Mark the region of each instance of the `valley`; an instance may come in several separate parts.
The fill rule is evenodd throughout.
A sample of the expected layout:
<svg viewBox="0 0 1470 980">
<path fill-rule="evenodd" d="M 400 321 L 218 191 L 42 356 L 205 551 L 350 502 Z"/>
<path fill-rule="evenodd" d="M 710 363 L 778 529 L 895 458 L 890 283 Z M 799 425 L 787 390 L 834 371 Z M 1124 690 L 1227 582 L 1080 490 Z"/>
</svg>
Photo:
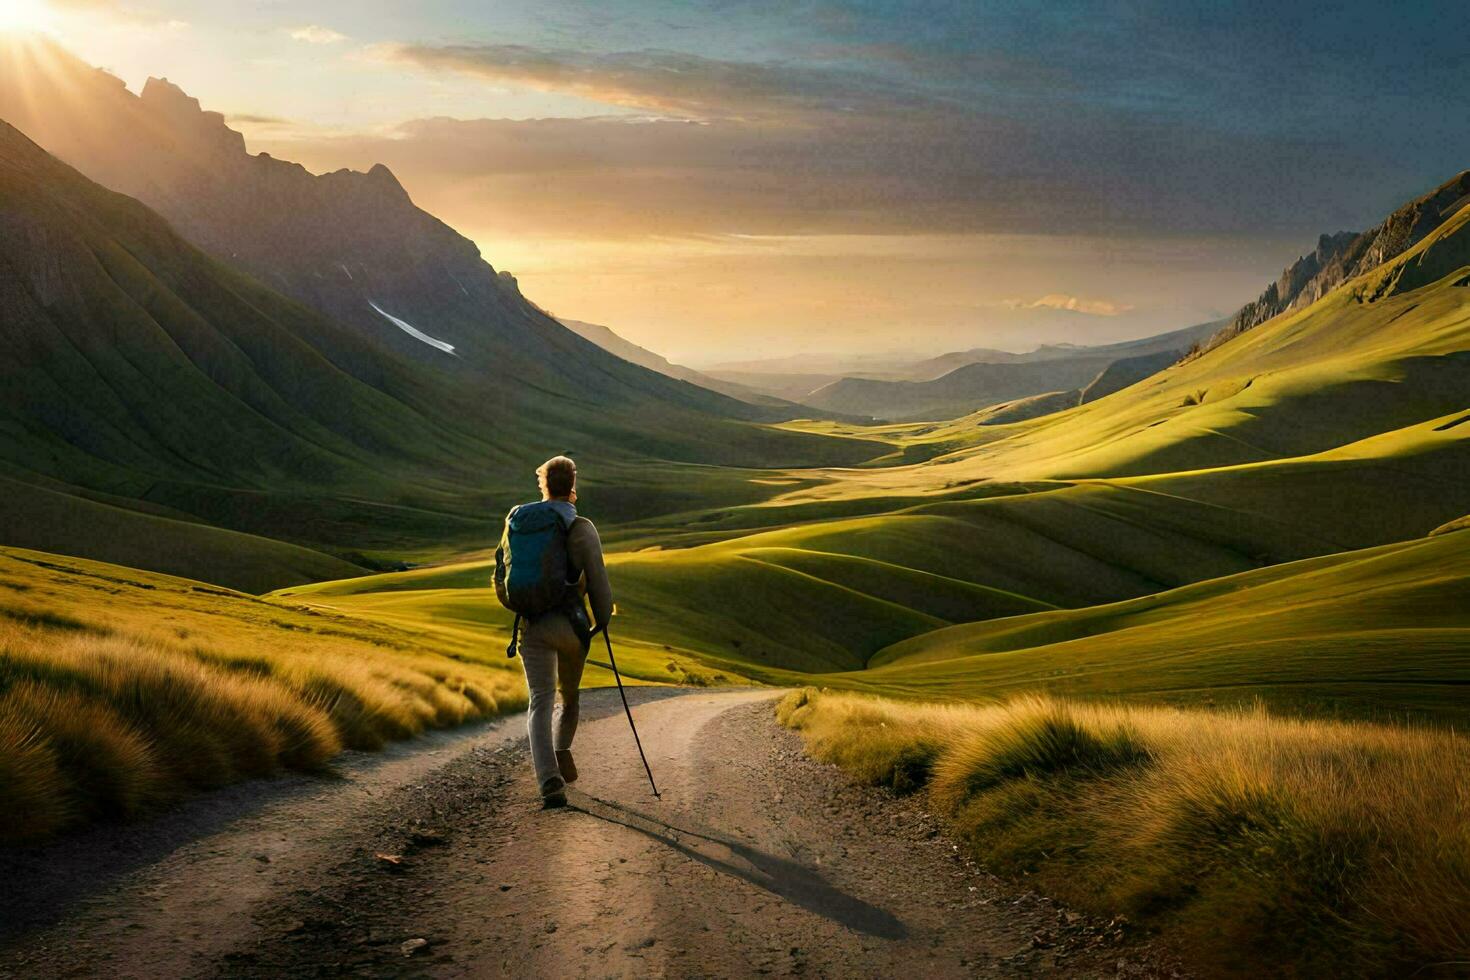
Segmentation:
<svg viewBox="0 0 1470 980">
<path fill-rule="evenodd" d="M 393 750 L 416 760 L 414 739 L 519 712 L 527 702 L 520 661 L 506 659 L 513 615 L 496 602 L 492 572 L 504 513 L 535 494 L 534 466 L 553 453 L 577 459 L 579 511 L 599 525 L 617 607 L 610 626 L 624 678 L 707 836 L 579 797 L 644 875 L 669 874 L 699 924 L 720 921 L 688 868 L 668 873 L 658 840 L 757 891 L 741 894 L 782 936 L 815 926 L 798 914 L 763 912 L 766 892 L 848 930 L 825 970 L 861 961 L 860 932 L 883 945 L 891 970 L 915 950 L 855 913 L 852 898 L 739 846 L 721 791 L 773 849 L 781 815 L 760 799 L 761 785 L 800 797 L 790 775 L 813 762 L 760 755 L 758 789 L 737 788 L 739 767 L 709 748 L 717 733 L 743 746 L 799 731 L 816 757 L 900 794 L 926 792 L 921 819 L 990 867 L 1103 920 L 1125 908 L 1151 931 L 1136 949 L 1161 971 L 1173 942 L 1213 951 L 1222 974 L 1250 969 L 1251 955 L 1304 974 L 1444 963 L 1467 950 L 1465 814 L 1451 814 L 1470 719 L 1470 172 L 1461 173 L 1362 232 L 1328 235 L 1232 317 L 1097 345 L 980 348 L 903 359 L 771 357 L 691 370 L 628 341 L 611 328 L 557 319 L 464 236 L 419 207 L 386 166 L 313 174 L 299 164 L 246 152 L 243 137 L 174 84 L 151 78 L 139 94 L 50 43 L 11 50 L 0 72 L 0 846 L 59 847 L 69 834 L 92 840 L 289 770 L 320 813 L 329 792 L 312 782 L 339 767 L 369 767 L 356 752 Z M 449 734 L 454 759 L 403 762 L 403 778 L 383 788 L 407 794 L 411 778 L 433 779 L 446 810 L 553 850 L 544 832 L 504 813 L 468 813 L 450 769 L 512 737 Z M 880 891 L 804 817 L 797 847 L 838 861 L 866 916 Z M 957 891 L 949 897 L 995 949 L 1026 960 L 1026 939 Z M 275 883 L 262 890 L 310 932 L 326 920 L 317 898 L 284 895 Z M 845 822 L 855 846 L 898 864 L 909 842 Z M 360 873 L 297 856 L 325 884 L 354 895 Z M 520 805 L 508 766 L 463 778 Z M 1367 788 L 1337 822 L 1303 800 Z M 902 897 L 927 938 L 943 933 L 910 879 Z M 1212 851 L 1211 878 L 1198 891 L 1183 870 L 1191 848 Z M 279 975 L 257 939 L 238 975 Z M 594 646 L 583 685 L 603 689 L 615 681 Z M 1331 852 L 1370 869 L 1339 881 L 1320 857 Z M 570 936 L 550 942 L 539 963 L 570 968 Z M 643 951 L 642 919 L 619 921 L 618 943 Z M 1422 806 L 1391 816 L 1385 799 L 1423 790 Z M 1224 939 L 1200 923 L 1250 907 Z M 1385 898 L 1365 920 L 1355 902 L 1368 882 Z M 1290 895 L 1332 910 L 1303 924 Z M 596 694 L 599 732 L 612 728 L 610 695 Z M 296 934 L 267 915 L 249 936 Z M 659 947 L 667 966 L 694 954 L 690 944 Z M 966 950 L 943 946 L 946 968 L 963 972 Z M 461 961 L 488 964 L 499 955 L 457 946 Z M 333 845 L 363 847 L 358 832 L 336 827 Z M 1104 972 L 1108 956 L 1090 948 L 1077 962 Z M 394 825 L 411 805 L 367 811 Z M 1129 866 L 1127 881 L 1105 882 L 1104 867 Z M 1447 895 L 1417 924 L 1411 909 Z M 1394 878 L 1396 854 L 1420 877 Z"/>
<path fill-rule="evenodd" d="M 1425 537 L 1470 510 L 1464 406 L 1470 403 L 1470 314 L 1456 277 L 1364 303 L 1361 296 L 1438 249 L 1454 252 L 1470 215 L 1463 213 L 1391 263 L 1242 338 L 1099 401 L 1032 420 L 981 428 L 969 421 L 873 430 L 893 448 L 893 466 L 783 471 L 790 487 L 762 503 L 673 515 L 627 531 L 627 549 L 611 559 L 620 590 L 619 635 L 699 659 L 713 668 L 787 685 L 820 670 L 824 683 L 913 696 L 973 698 L 1039 688 L 1086 696 L 1134 696 L 1210 704 L 1265 700 L 1284 709 L 1386 717 L 1407 712 L 1448 721 L 1462 713 L 1455 662 L 1468 637 L 1455 611 L 1440 634 L 1414 632 L 1414 607 L 1459 609 L 1455 593 L 1441 595 L 1429 568 L 1454 568 L 1465 542 Z M 956 649 L 985 625 L 947 628 L 958 621 L 1049 622 L 1065 609 L 1107 609 L 1127 599 L 1145 603 L 1152 623 L 1178 594 L 1191 630 L 1221 629 L 1219 642 L 1155 625 L 1156 640 L 1130 629 L 1115 647 L 1098 627 L 1062 646 L 1017 644 L 1014 657 L 964 656 L 947 666 L 909 661 L 901 650 Z M 484 561 L 286 590 L 291 597 L 335 609 L 444 608 L 449 595 L 488 608 Z M 1419 541 L 1384 578 L 1383 589 L 1406 594 L 1402 619 L 1385 609 L 1362 640 L 1355 641 L 1349 604 L 1334 608 L 1329 574 L 1298 572 L 1314 559 L 1388 568 L 1372 556 Z M 1374 677 L 1370 650 L 1408 659 L 1396 667 L 1426 672 L 1423 686 Z M 1155 646 L 1181 651 L 1179 668 L 1132 659 Z M 1140 689 L 1089 659 L 1092 653 L 1151 680 Z M 1243 593 L 1238 603 L 1199 603 L 1193 587 L 1222 594 Z M 1326 603 L 1314 615 L 1296 609 L 1317 587 Z M 1282 607 L 1275 615 L 1257 583 L 1272 581 Z M 1274 663 L 1269 652 L 1288 642 L 1295 653 L 1287 664 Z M 933 456 L 905 466 L 903 455 L 927 444 Z M 1463 588 L 1464 572 L 1448 571 L 1444 588 Z M 1206 649 L 1214 641 L 1232 656 L 1216 663 Z M 491 614 L 486 627 L 504 631 L 507 617 Z M 1325 669 L 1313 650 L 1343 658 Z M 1296 691 L 1289 677 L 1322 687 Z"/>
</svg>

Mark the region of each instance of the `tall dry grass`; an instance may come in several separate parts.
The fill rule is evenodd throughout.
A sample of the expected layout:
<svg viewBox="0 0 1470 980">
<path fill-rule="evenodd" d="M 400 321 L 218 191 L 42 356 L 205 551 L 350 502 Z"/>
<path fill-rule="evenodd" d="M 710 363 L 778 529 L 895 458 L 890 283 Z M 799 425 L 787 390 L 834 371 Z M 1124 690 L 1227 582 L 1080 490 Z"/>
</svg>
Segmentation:
<svg viewBox="0 0 1470 980">
<path fill-rule="evenodd" d="M 1277 718 L 1260 711 L 1227 713 L 1084 705 L 1030 697 L 995 706 L 920 705 L 808 690 L 791 694 L 778 705 L 779 721 L 802 732 L 813 755 L 837 763 L 865 781 L 904 789 L 926 786 L 936 809 L 985 864 L 1081 906 L 1108 913 L 1122 911 L 1166 931 L 1208 972 L 1232 975 L 1268 970 L 1279 976 L 1388 976 L 1464 969 L 1470 955 L 1470 740 L 1449 732 Z"/>
<path fill-rule="evenodd" d="M 281 769 L 316 769 L 345 747 L 376 748 L 390 740 L 523 706 L 524 690 L 509 671 L 459 665 L 444 658 L 387 652 L 371 645 L 300 635 L 280 628 L 237 633 L 226 650 L 69 622 L 64 628 L 34 620 L 0 620 L 0 840 L 30 840 L 89 820 L 128 818 L 189 792 Z"/>
</svg>

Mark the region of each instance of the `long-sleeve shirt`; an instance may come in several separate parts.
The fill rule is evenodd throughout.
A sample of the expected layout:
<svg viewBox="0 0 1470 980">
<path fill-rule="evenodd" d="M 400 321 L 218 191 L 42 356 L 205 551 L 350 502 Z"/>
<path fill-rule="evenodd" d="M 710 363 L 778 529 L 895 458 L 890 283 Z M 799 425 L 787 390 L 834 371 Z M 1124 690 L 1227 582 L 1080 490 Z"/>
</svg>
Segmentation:
<svg viewBox="0 0 1470 980">
<path fill-rule="evenodd" d="M 595 625 L 606 626 L 612 613 L 613 601 L 599 537 L 595 526 L 586 518 L 578 517 L 571 526 L 568 535 L 568 550 L 572 565 L 582 572 L 583 589 L 590 602 Z"/>
</svg>

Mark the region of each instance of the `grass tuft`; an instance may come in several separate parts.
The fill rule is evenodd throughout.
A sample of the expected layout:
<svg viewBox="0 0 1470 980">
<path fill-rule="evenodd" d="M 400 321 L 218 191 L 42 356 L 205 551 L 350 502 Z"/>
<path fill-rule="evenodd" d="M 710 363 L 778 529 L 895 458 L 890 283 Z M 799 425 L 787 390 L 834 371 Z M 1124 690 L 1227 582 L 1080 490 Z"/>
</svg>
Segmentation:
<svg viewBox="0 0 1470 980">
<path fill-rule="evenodd" d="M 48 689 L 29 680 L 14 684 L 0 700 L 0 712 L 30 724 L 44 741 L 58 770 L 66 773 L 74 786 L 85 791 L 70 794 L 77 804 L 75 815 L 82 819 L 132 817 L 158 797 L 162 778 L 152 747 L 136 728 L 126 723 L 116 711 L 73 690 Z"/>
<path fill-rule="evenodd" d="M 1116 719 L 1082 718 L 1071 708 L 1045 698 L 1029 697 L 1007 703 L 1002 710 L 1006 714 L 991 726 L 978 728 L 950 745 L 938 783 L 948 792 L 962 794 L 949 800 L 955 805 L 979 792 L 1013 780 L 1067 775 L 1080 778 L 1102 775 L 1118 767 L 1148 761 L 1149 751 L 1126 721 Z"/>
<path fill-rule="evenodd" d="M 789 694 L 777 707 L 778 720 L 802 733 L 813 756 L 837 763 L 865 782 L 891 785 L 902 777 L 927 782 L 934 805 L 981 861 L 997 872 L 1028 876 L 1028 882 L 1076 905 L 1109 914 L 1124 911 L 1169 934 L 1209 972 L 1239 975 L 1269 961 L 1285 976 L 1406 974 L 1436 964 L 1470 961 L 1470 742 L 1455 733 L 1360 723 L 1289 720 L 1255 710 L 1213 713 L 1162 708 L 1102 707 L 1029 697 L 1003 704 L 967 706 L 915 704 L 807 689 Z"/>
<path fill-rule="evenodd" d="M 63 775 L 55 753 L 42 736 L 39 726 L 28 718 L 0 709 L 0 809 L 5 815 L 6 836 L 13 840 L 29 840 L 55 832 L 66 824 L 70 816 L 68 801 L 71 788 Z"/>
<path fill-rule="evenodd" d="M 329 633 L 312 617 L 266 602 L 241 602 L 232 594 L 198 590 L 186 581 L 129 570 L 138 582 L 109 577 L 107 589 L 92 586 L 111 567 L 58 557 L 43 563 L 0 548 L 0 566 L 24 587 L 0 621 L 0 842 L 34 839 L 93 820 L 127 820 L 188 793 L 284 769 L 317 770 L 345 747 L 372 749 L 419 733 L 514 709 L 526 703 L 519 671 L 453 660 L 416 649 L 409 634 L 378 625 L 338 622 Z"/>
<path fill-rule="evenodd" d="M 782 699 L 777 706 L 778 722 L 803 732 L 814 755 L 843 767 L 865 784 L 888 786 L 900 792 L 913 792 L 926 784 L 942 749 L 957 736 L 961 713 L 935 706 L 921 718 L 906 716 L 901 705 L 873 698 L 834 696 L 808 689 L 796 692 Z"/>
</svg>

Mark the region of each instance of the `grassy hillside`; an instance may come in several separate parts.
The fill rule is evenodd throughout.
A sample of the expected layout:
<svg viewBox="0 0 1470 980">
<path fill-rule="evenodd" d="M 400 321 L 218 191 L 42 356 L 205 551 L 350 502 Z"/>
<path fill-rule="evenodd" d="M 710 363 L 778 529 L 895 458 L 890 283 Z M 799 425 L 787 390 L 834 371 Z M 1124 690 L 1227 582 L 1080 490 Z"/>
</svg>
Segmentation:
<svg viewBox="0 0 1470 980">
<path fill-rule="evenodd" d="M 85 555 L 119 564 L 134 562 L 138 566 L 255 593 L 290 584 L 363 574 L 364 569 L 347 561 L 298 546 L 123 506 L 48 487 L 0 478 L 0 491 L 6 502 L 0 509 L 0 541 L 18 548 L 52 547 L 63 553 Z"/>
<path fill-rule="evenodd" d="M 285 767 L 314 769 L 344 746 L 369 748 L 422 731 L 519 708 L 525 703 L 519 666 L 443 638 L 260 599 L 198 582 L 46 553 L 0 548 L 0 813 L 0 839 L 41 836 L 86 820 L 133 817 L 188 792 Z"/>
<path fill-rule="evenodd" d="M 816 520 L 683 549 L 628 551 L 610 556 L 610 572 L 620 605 L 616 634 L 654 649 L 662 646 L 719 670 L 786 682 L 790 671 L 855 671 L 891 655 L 890 645 L 957 624 L 1056 607 L 1075 609 L 1128 599 L 1280 563 L 1421 536 L 1470 509 L 1470 486 L 1453 478 L 1463 465 L 1464 428 L 1439 431 L 1430 423 L 1415 429 L 1428 448 L 1411 455 L 1403 450 L 1406 434 L 1390 442 L 1391 465 L 1362 446 L 1323 459 L 1262 464 L 1191 474 L 1091 482 L 1049 490 L 931 503 L 871 516 Z M 461 601 L 493 628 L 509 628 L 487 591 L 489 564 L 472 562 L 288 590 L 288 594 L 349 612 L 391 600 L 401 616 Z M 983 694 L 987 680 L 957 671 L 924 681 L 931 669 L 904 666 L 833 677 L 833 683 L 868 684 L 932 696 Z M 1378 692 L 1370 698 L 1398 710 L 1414 700 L 1407 690 Z M 1016 679 L 1022 686 L 1049 684 L 1050 669 Z M 1205 670 L 1202 689 L 1237 683 Z M 1128 694 L 1130 684 L 1119 678 L 1116 690 Z"/>
<path fill-rule="evenodd" d="M 1348 232 L 1321 236 L 1315 249 L 1290 265 L 1256 300 L 1243 307 L 1221 329 L 1199 347 L 1206 351 L 1222 344 L 1285 311 L 1309 305 L 1343 282 L 1376 270 L 1433 233 L 1470 198 L 1470 171 L 1464 171 L 1435 189 L 1395 210 L 1382 223 L 1359 234 Z M 1442 277 L 1447 269 L 1417 280 L 1422 285 Z"/>
<path fill-rule="evenodd" d="M 789 695 L 778 708 L 779 719 L 802 732 L 812 753 L 847 768 L 858 779 L 909 790 L 927 786 L 930 803 L 983 866 L 1082 907 L 1158 929 L 1189 954 L 1192 968 L 1204 975 L 1258 976 L 1264 962 L 1276 977 L 1432 975 L 1470 959 L 1470 869 L 1465 842 L 1470 827 L 1463 796 L 1470 777 L 1466 740 L 1459 735 L 1386 726 L 1278 719 L 1261 712 L 1229 713 L 1093 706 L 1031 697 L 989 707 L 916 705 L 809 690 Z"/>
<path fill-rule="evenodd" d="M 824 683 L 922 697 L 990 699 L 1036 689 L 1072 697 L 1225 704 L 1261 700 L 1282 711 L 1367 717 L 1414 716 L 1459 726 L 1470 720 L 1470 705 L 1461 694 L 1470 678 L 1470 534 L 1457 532 L 1240 573 L 1133 600 L 1074 610 L 1050 611 L 940 630 L 893 645 L 876 655 L 869 671 L 824 679 Z"/>
<path fill-rule="evenodd" d="M 1470 292 L 1465 284 L 1470 273 L 1470 207 L 1466 207 L 1411 249 L 1379 269 L 1349 281 L 1310 306 L 1282 315 L 1202 355 L 1118 392 L 1068 411 L 1006 426 L 982 425 L 976 417 L 930 428 L 905 440 L 914 465 L 827 472 L 820 487 L 793 489 L 782 502 L 821 498 L 937 493 L 959 481 L 1106 478 L 1191 471 L 1316 454 L 1465 410 L 1470 404 Z"/>
<path fill-rule="evenodd" d="M 776 491 L 753 481 L 741 467 L 861 461 L 884 448 L 861 440 L 781 430 L 705 412 L 706 395 L 683 397 L 683 384 L 660 378 L 642 391 L 626 376 L 608 382 L 616 392 L 588 385 L 527 389 L 525 379 L 475 392 L 455 377 L 440 375 L 208 258 L 137 201 L 104 190 L 47 155 L 14 129 L 0 123 L 0 382 L 0 463 L 10 478 L 165 517 L 218 525 L 355 559 L 358 553 L 414 558 L 463 550 L 495 539 L 499 514 L 523 497 L 534 465 L 555 450 L 574 452 L 641 514 L 680 509 L 687 498 L 751 502 Z M 57 526 L 53 537 L 39 534 L 62 509 L 21 494 L 9 521 L 29 527 L 28 544 L 144 563 L 151 553 L 119 554 L 117 544 L 78 526 Z M 668 480 L 669 467 L 695 466 L 683 479 Z M 602 498 L 612 515 L 620 505 L 611 491 Z M 200 564 L 159 566 L 200 574 Z M 218 554 L 222 568 L 241 559 Z"/>
<path fill-rule="evenodd" d="M 685 670 L 744 674 L 761 665 L 811 671 L 845 670 L 863 666 L 866 656 L 891 642 L 974 617 L 977 612 L 1005 615 L 1049 607 L 1043 602 L 949 578 L 939 573 L 895 566 L 857 556 L 822 554 L 798 547 L 772 547 L 741 541 L 689 550 L 609 556 L 619 612 L 613 623 L 613 636 L 639 655 L 673 660 Z M 490 565 L 470 563 L 288 589 L 276 594 L 283 600 L 433 630 L 448 620 L 482 624 L 502 647 L 512 620 L 488 588 Z"/>
</svg>

